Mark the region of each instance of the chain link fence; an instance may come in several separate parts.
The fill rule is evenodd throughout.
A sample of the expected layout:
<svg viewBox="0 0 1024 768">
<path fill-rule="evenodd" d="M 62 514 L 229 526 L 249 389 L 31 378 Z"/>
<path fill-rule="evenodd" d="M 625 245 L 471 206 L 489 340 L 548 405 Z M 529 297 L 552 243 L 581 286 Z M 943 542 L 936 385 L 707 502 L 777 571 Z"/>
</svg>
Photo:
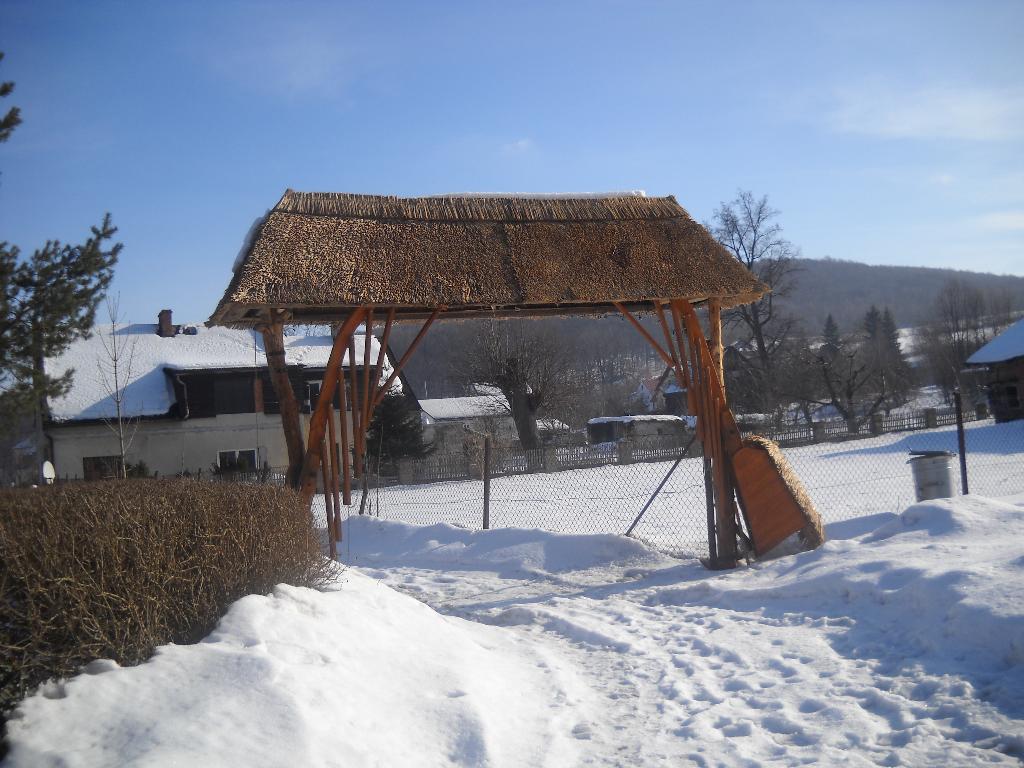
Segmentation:
<svg viewBox="0 0 1024 768">
<path fill-rule="evenodd" d="M 675 556 L 707 556 L 707 518 L 703 464 L 698 445 L 685 438 L 654 438 L 584 446 L 555 446 L 533 451 L 494 449 L 490 464 L 489 494 L 485 494 L 482 449 L 434 455 L 400 464 L 394 476 L 369 476 L 365 512 L 382 518 L 418 524 L 447 523 L 476 530 L 483 527 L 486 496 L 490 527 L 538 528 L 565 533 L 625 533 L 643 511 L 631 535 Z M 822 422 L 806 427 L 777 430 L 749 430 L 777 440 L 827 523 L 901 510 L 916 500 L 909 458 L 912 451 L 943 450 L 957 453 L 957 433 L 953 411 L 931 410 L 872 420 L 859 432 L 851 434 L 844 421 Z M 990 496 L 1024 495 L 1024 421 L 1001 423 L 970 416 L 965 428 L 967 470 L 970 492 Z M 358 510 L 360 494 L 356 493 L 350 515 Z M 323 516 L 323 498 L 318 497 L 318 510 Z"/>
</svg>

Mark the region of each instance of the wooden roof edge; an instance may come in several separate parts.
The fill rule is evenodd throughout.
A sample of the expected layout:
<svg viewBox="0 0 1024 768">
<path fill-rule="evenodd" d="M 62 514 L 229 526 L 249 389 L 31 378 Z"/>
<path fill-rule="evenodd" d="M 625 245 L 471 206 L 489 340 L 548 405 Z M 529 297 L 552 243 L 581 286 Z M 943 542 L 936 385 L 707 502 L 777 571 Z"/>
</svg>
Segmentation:
<svg viewBox="0 0 1024 768">
<path fill-rule="evenodd" d="M 396 310 L 395 322 L 419 320 L 429 317 L 438 307 L 431 305 L 397 305 L 382 303 L 354 305 L 319 305 L 257 304 L 249 305 L 233 302 L 220 305 L 210 318 L 207 324 L 241 328 L 258 327 L 269 323 L 271 311 L 279 312 L 287 323 L 333 323 L 342 320 L 354 309 L 373 306 L 375 310 Z M 495 318 L 536 318 L 543 317 L 618 314 L 612 300 L 605 302 L 589 302 L 524 305 L 468 305 L 443 307 L 441 317 L 446 319 Z M 710 298 L 719 298 L 723 309 L 756 301 L 763 293 L 756 293 L 722 296 L 653 297 L 646 299 L 624 299 L 618 302 L 638 313 L 653 311 L 653 302 L 683 299 L 695 305 L 703 304 Z"/>
</svg>

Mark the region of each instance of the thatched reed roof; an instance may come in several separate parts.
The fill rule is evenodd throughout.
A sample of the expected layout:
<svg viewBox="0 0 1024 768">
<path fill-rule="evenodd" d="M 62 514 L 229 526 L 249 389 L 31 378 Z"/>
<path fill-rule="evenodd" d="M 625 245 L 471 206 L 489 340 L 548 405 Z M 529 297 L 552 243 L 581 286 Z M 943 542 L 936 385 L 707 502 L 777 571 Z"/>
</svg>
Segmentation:
<svg viewBox="0 0 1024 768">
<path fill-rule="evenodd" d="M 750 302 L 767 290 L 671 197 L 651 198 L 636 195 L 563 197 L 465 196 L 406 198 L 345 194 L 288 192 L 252 231 L 228 288 L 210 320 L 215 323 L 243 326 L 258 324 L 270 309 L 283 309 L 297 321 L 333 320 L 353 306 L 397 307 L 399 316 L 421 316 L 440 305 L 452 313 L 535 314 L 609 310 L 613 300 L 631 304 L 656 298 L 721 299 L 724 306 Z"/>
</svg>

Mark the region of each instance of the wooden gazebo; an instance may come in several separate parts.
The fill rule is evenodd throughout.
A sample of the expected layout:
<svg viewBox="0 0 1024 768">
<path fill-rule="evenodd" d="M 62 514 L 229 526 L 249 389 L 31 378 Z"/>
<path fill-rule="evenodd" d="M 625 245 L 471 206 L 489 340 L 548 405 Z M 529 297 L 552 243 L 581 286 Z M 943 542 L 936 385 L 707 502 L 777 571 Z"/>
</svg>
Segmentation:
<svg viewBox="0 0 1024 768">
<path fill-rule="evenodd" d="M 731 566 L 737 559 L 738 512 L 742 513 L 755 552 L 761 554 L 799 530 L 810 547 L 822 542 L 821 521 L 776 447 L 763 440 L 743 442 L 725 399 L 721 374 L 721 309 L 755 300 L 768 290 L 671 197 L 618 196 L 458 196 L 410 198 L 324 193 L 289 192 L 253 227 L 228 287 L 210 322 L 262 330 L 289 451 L 291 482 L 311 500 L 322 477 L 332 548 L 339 535 L 339 504 L 351 504 L 352 476 L 360 472 L 366 449 L 365 433 L 376 408 L 435 319 L 444 317 L 517 317 L 622 312 L 687 388 L 690 412 L 696 416 L 708 480 L 709 542 L 714 566 Z M 287 323 L 332 324 L 336 337 L 320 392 L 338 392 L 342 418 L 335 417 L 333 397 L 319 397 L 303 442 L 297 407 L 284 369 L 283 326 Z M 346 350 L 354 357 L 353 335 L 362 323 L 367 327 L 365 357 L 374 324 L 382 324 L 380 358 L 351 379 L 352 433 L 345 418 L 347 392 L 339 373 Z M 384 354 L 394 322 L 423 321 L 409 350 L 384 378 Z M 656 314 L 661 340 L 635 319 L 639 311 Z M 693 307 L 707 305 L 711 340 L 708 344 Z"/>
</svg>

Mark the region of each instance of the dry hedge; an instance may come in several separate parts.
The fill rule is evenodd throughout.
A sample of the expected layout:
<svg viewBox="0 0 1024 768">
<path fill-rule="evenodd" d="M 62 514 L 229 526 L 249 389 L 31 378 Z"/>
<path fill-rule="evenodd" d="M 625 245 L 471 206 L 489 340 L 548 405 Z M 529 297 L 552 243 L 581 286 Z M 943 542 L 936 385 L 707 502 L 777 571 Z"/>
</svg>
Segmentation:
<svg viewBox="0 0 1024 768">
<path fill-rule="evenodd" d="M 159 643 L 194 643 L 210 632 L 231 602 L 247 594 L 268 592 L 278 583 L 320 587 L 331 575 L 331 564 L 323 557 L 320 538 L 297 492 L 275 487 L 177 480 L 134 480 L 60 485 L 42 489 L 0 489 L 0 718 L 28 692 L 49 678 L 73 675 L 80 666 L 95 658 L 111 658 L 124 665 L 145 660 Z"/>
</svg>

